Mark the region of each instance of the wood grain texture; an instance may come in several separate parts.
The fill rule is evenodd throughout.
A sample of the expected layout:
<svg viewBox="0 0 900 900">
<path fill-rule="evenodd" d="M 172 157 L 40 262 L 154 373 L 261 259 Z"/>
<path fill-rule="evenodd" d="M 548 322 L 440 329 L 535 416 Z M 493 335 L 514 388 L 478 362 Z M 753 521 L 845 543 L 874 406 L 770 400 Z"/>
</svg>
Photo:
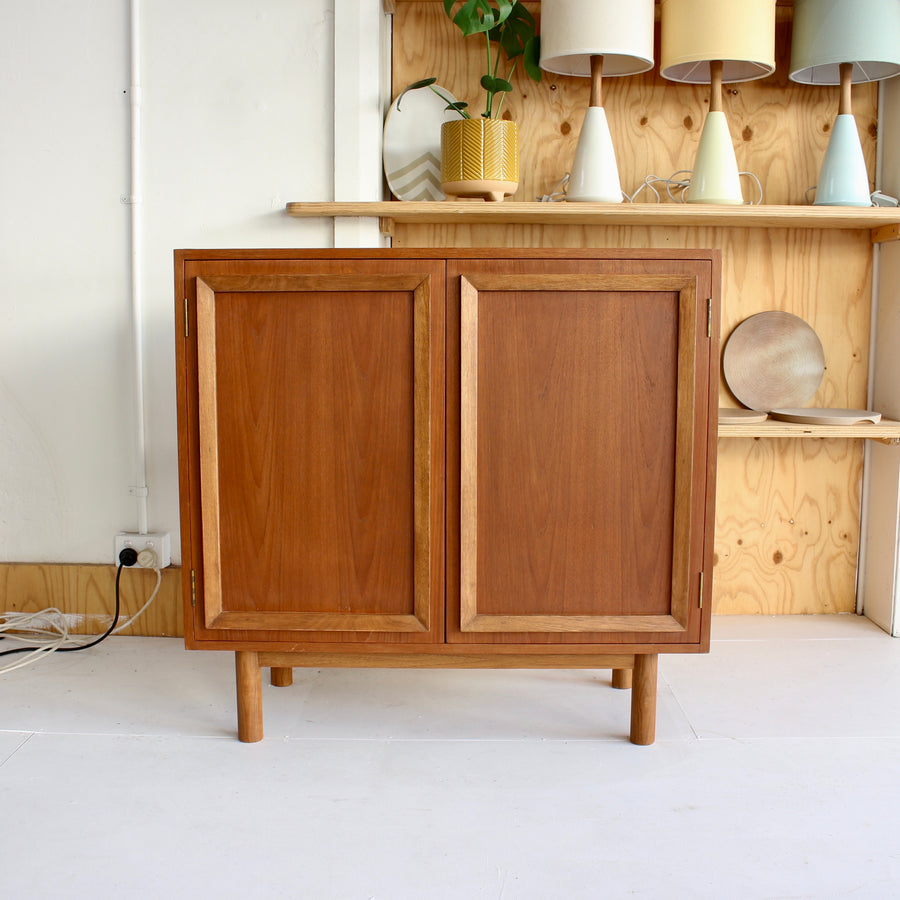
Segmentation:
<svg viewBox="0 0 900 900">
<path fill-rule="evenodd" d="M 333 652 L 318 652 L 314 650 L 299 652 L 264 651 L 259 653 L 260 664 L 274 666 L 360 668 L 493 668 L 533 669 L 550 668 L 630 669 L 634 664 L 635 655 L 620 652 L 608 653 L 579 653 L 503 652 L 505 648 L 491 648 L 490 652 L 479 652 L 473 649 L 455 649 L 445 646 L 439 648 L 441 652 L 427 654 L 415 651 L 406 651 L 402 654 L 390 654 L 361 651 Z"/>
<path fill-rule="evenodd" d="M 241 742 L 260 742 L 264 735 L 261 678 L 261 673 L 258 655 L 255 651 L 237 651 L 235 656 L 238 733 L 238 737 Z"/>
<path fill-rule="evenodd" d="M 552 202 L 520 201 L 494 204 L 447 200 L 442 202 L 408 201 L 313 202 L 288 202 L 285 208 L 287 215 L 295 218 L 376 217 L 389 220 L 391 224 L 466 225 L 517 225 L 640 226 L 762 228 L 787 229 L 835 229 L 868 231 L 874 243 L 898 239 L 900 212 L 896 207 L 836 207 L 808 205 L 755 205 L 721 206 L 709 204 L 669 203 L 642 203 Z"/>
<path fill-rule="evenodd" d="M 811 406 L 865 407 L 872 258 L 869 232 L 844 228 L 785 228 L 759 219 L 753 228 L 716 227 L 711 225 L 655 225 L 425 224 L 394 222 L 394 247 L 713 247 L 723 250 L 722 342 L 738 323 L 756 312 L 779 308 L 804 318 L 823 340 L 827 370 Z M 715 611 L 735 613 L 831 612 L 852 609 L 859 537 L 858 486 L 862 462 L 860 441 L 792 443 L 786 441 L 721 440 L 717 516 L 717 561 L 714 582 Z M 787 77 L 791 26 L 789 11 L 779 16 L 776 32 L 776 72 L 766 80 L 725 86 L 723 101 L 740 168 L 754 172 L 763 184 L 765 204 L 803 204 L 816 181 L 839 102 L 839 89 L 793 84 Z M 661 80 L 657 69 L 639 77 L 606 79 L 603 91 L 624 190 L 632 194 L 649 173 L 664 177 L 692 165 L 708 103 L 708 88 Z M 570 165 L 590 89 L 589 80 L 545 74 L 540 85 L 519 77 L 506 111 L 519 120 L 523 158 L 521 186 L 514 200 L 530 201 L 550 191 Z M 447 20 L 440 3 L 406 2 L 396 5 L 393 51 L 395 93 L 411 81 L 431 74 L 456 95 L 468 100 L 481 61 L 477 41 L 466 45 Z M 828 528 L 811 530 L 823 543 L 796 542 L 790 566 L 772 563 L 771 510 L 804 509 L 803 516 Z M 853 86 L 853 106 L 870 180 L 874 178 L 877 117 L 877 84 Z M 896 239 L 898 228 L 892 223 L 877 227 L 876 239 Z M 722 381 L 719 405 L 737 405 Z M 637 199 L 645 203 L 654 199 L 645 188 Z M 765 548 L 748 555 L 747 546 Z"/>
<path fill-rule="evenodd" d="M 656 722 L 658 657 L 654 654 L 636 656 L 633 671 L 630 741 L 638 745 L 650 745 L 655 741 Z"/>
<path fill-rule="evenodd" d="M 100 634 L 109 626 L 114 609 L 116 567 L 111 565 L 0 563 L 0 611 L 34 612 L 53 607 L 65 612 L 72 633 Z M 122 631 L 122 635 L 182 637 L 184 633 L 182 613 L 181 570 L 176 566 L 163 570 L 160 589 L 153 603 L 132 626 Z M 142 607 L 155 587 L 156 575 L 152 571 L 136 569 L 123 570 L 120 582 L 120 621 L 124 622 Z"/>
<path fill-rule="evenodd" d="M 405 290 L 373 289 L 373 280 L 348 286 L 336 281 L 298 294 L 298 285 L 245 299 L 239 292 L 217 294 L 215 321 L 200 334 L 215 343 L 219 360 L 211 377 L 200 381 L 218 401 L 212 440 L 206 441 L 201 426 L 201 445 L 216 448 L 201 478 L 226 518 L 213 555 L 204 554 L 208 586 L 212 563 L 221 568 L 224 599 L 207 610 L 207 626 L 242 628 L 265 614 L 274 628 L 294 626 L 306 630 L 366 630 L 408 630 L 428 630 L 427 591 L 423 607 L 424 621 L 417 617 L 415 542 L 416 482 L 426 484 L 424 505 L 418 509 L 428 551 L 427 473 L 415 474 L 416 397 L 414 388 L 415 340 L 428 304 L 417 310 L 408 284 Z M 427 367 L 423 385 L 427 429 Z M 428 553 L 417 561 L 425 567 L 427 584 Z M 204 544 L 209 552 L 212 543 L 204 530 Z M 204 507 L 204 523 L 215 515 Z"/>
<path fill-rule="evenodd" d="M 193 627 L 187 641 L 227 636 L 239 643 L 248 636 L 313 635 L 310 640 L 433 640 L 443 632 L 443 302 L 432 303 L 433 289 L 443 298 L 443 264 L 382 259 L 303 258 L 286 260 L 277 251 L 271 256 L 250 253 L 240 262 L 199 259 L 182 279 L 192 325 L 178 352 L 185 369 L 180 409 L 183 551 L 191 558 L 201 604 L 187 612 Z"/>
<path fill-rule="evenodd" d="M 618 247 L 643 248 L 714 247 L 723 252 L 722 346 L 736 325 L 748 316 L 775 308 L 798 315 L 810 324 L 822 340 L 827 365 L 822 383 L 809 405 L 819 407 L 865 408 L 871 287 L 871 246 L 867 232 L 843 230 L 555 226 L 398 226 L 398 235 L 417 244 L 472 246 Z M 755 579 L 748 570 L 738 577 L 736 570 L 716 565 L 714 584 L 715 611 L 733 613 L 759 613 L 824 612 L 853 609 L 860 521 L 844 518 L 841 527 L 851 551 L 831 555 L 829 583 L 838 593 L 823 592 L 816 553 L 802 553 L 794 570 L 781 569 L 776 594 L 761 571 Z M 847 498 L 844 508 L 859 510 L 855 498 L 864 450 L 859 442 L 848 441 L 842 451 L 829 453 L 830 464 L 817 467 L 781 464 L 776 454 L 766 455 L 768 469 L 749 481 L 731 459 L 739 448 L 728 449 L 718 473 L 717 534 L 722 534 L 734 509 L 750 541 L 764 541 L 758 524 L 767 518 L 737 512 L 766 502 L 754 496 L 762 485 L 789 496 L 802 496 L 828 519 L 822 491 Z M 738 405 L 720 378 L 719 406 Z M 790 453 L 802 455 L 810 451 L 795 447 Z M 725 453 L 728 443 L 720 440 L 719 453 Z"/>
<path fill-rule="evenodd" d="M 776 73 L 763 80 L 724 86 L 724 106 L 740 170 L 753 172 L 763 184 L 765 204 L 804 204 L 807 188 L 815 185 L 839 101 L 839 88 L 798 85 L 788 79 L 791 24 L 781 20 L 776 27 Z M 709 86 L 671 83 L 659 77 L 658 68 L 639 76 L 604 79 L 604 106 L 608 114 L 623 190 L 631 195 L 650 173 L 663 178 L 692 167 L 709 101 Z M 503 114 L 520 122 L 521 174 L 516 200 L 532 200 L 550 191 L 571 166 L 581 124 L 590 99 L 590 79 L 545 73 L 537 85 L 517 70 L 513 79 L 514 89 L 505 102 Z M 478 85 L 484 63 L 483 41 L 462 37 L 437 2 L 398 4 L 393 29 L 393 96 L 413 81 L 429 76 L 477 109 L 481 101 Z M 877 84 L 854 85 L 853 106 L 870 175 L 874 179 Z M 744 178 L 746 198 L 755 198 L 755 191 Z M 539 19 L 541 5 L 529 3 L 529 7 Z M 643 202 L 654 199 L 646 190 L 637 198 Z"/>
<path fill-rule="evenodd" d="M 704 564 L 704 528 L 696 528 L 696 543 L 679 517 L 682 513 L 706 520 L 705 493 L 688 486 L 706 484 L 706 425 L 710 355 L 706 327 L 706 298 L 711 294 L 712 260 L 619 251 L 610 260 L 565 259 L 533 250 L 519 258 L 457 261 L 449 272 L 448 359 L 448 640 L 470 642 L 628 641 L 656 632 L 659 640 L 686 640 L 685 626 L 695 641 L 698 622 L 688 607 L 698 605 L 696 577 Z M 681 380 L 684 404 L 679 432 L 702 422 L 701 434 L 677 447 L 675 420 L 675 378 Z M 676 503 L 673 472 L 679 451 L 685 454 L 680 466 L 683 503 Z M 685 553 L 674 562 L 685 571 L 673 577 L 673 535 Z M 696 273 L 702 273 L 702 292 L 695 290 Z M 647 547 L 658 550 L 648 563 Z M 703 318 L 702 340 L 695 324 Z"/>
<path fill-rule="evenodd" d="M 715 548 L 714 610 L 719 613 L 801 614 L 855 612 L 856 602 L 856 569 L 859 539 L 859 492 L 862 470 L 862 449 L 859 441 L 810 439 L 802 441 L 775 438 L 753 439 L 720 439 L 718 509 Z"/>
<path fill-rule="evenodd" d="M 462 277 L 463 363 L 463 481 L 462 626 L 464 631 L 598 631 L 626 629 L 630 617 L 635 630 L 680 631 L 686 626 L 689 564 L 696 321 L 696 294 L 692 279 L 651 275 L 603 276 L 548 275 Z M 673 557 L 661 552 L 676 543 Z M 609 464 L 614 460 L 629 461 L 625 467 Z M 675 383 L 683 385 L 676 404 Z M 676 480 L 674 492 L 662 487 Z"/>
</svg>

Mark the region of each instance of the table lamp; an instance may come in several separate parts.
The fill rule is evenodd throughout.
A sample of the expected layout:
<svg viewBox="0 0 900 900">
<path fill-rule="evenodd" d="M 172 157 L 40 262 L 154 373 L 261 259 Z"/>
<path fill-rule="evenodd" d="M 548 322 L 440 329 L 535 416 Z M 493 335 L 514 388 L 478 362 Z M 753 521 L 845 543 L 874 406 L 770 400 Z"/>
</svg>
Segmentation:
<svg viewBox="0 0 900 900">
<path fill-rule="evenodd" d="M 884 80 L 900 73 L 900 2 L 896 0 L 795 0 L 790 71 L 790 80 L 805 84 L 840 85 L 839 107 L 819 175 L 815 205 L 871 206 L 869 180 L 855 119 L 851 110 L 851 83 Z"/>
<path fill-rule="evenodd" d="M 568 200 L 620 203 L 623 198 L 609 125 L 602 101 L 602 78 L 637 74 L 652 69 L 653 62 L 654 0 L 543 0 L 541 7 L 541 68 L 554 74 L 591 77 L 590 103 L 581 129 L 566 195 Z"/>
<path fill-rule="evenodd" d="M 722 103 L 722 84 L 755 80 L 771 74 L 775 68 L 775 22 L 776 0 L 743 0 L 727 3 L 722 0 L 661 0 L 661 75 L 668 80 L 686 83 L 711 85 L 709 107 L 694 162 L 687 200 L 692 203 L 741 204 L 743 200 L 735 153 Z"/>
</svg>

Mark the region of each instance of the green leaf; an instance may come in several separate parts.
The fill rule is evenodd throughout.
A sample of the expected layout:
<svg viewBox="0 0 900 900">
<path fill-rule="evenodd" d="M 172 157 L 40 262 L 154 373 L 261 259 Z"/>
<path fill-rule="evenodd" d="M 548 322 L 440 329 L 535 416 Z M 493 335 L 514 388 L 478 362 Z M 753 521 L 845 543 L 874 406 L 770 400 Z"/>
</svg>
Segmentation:
<svg viewBox="0 0 900 900">
<path fill-rule="evenodd" d="M 466 36 L 478 33 L 490 32 L 494 28 L 504 22 L 518 4 L 515 0 L 497 0 L 497 8 L 492 7 L 490 0 L 466 0 L 456 14 L 452 15 L 453 0 L 444 0 L 444 7 L 447 14 Z"/>
<path fill-rule="evenodd" d="M 396 100 L 398 112 L 400 109 L 400 102 L 407 92 L 429 86 L 436 82 L 436 77 L 432 77 L 417 81 L 405 87 Z"/>
<path fill-rule="evenodd" d="M 437 77 L 431 77 L 417 81 L 407 86 L 402 93 L 428 86 L 437 82 Z"/>
<path fill-rule="evenodd" d="M 509 92 L 512 90 L 512 84 L 508 81 L 502 78 L 485 75 L 481 80 L 481 86 L 490 93 Z"/>
<path fill-rule="evenodd" d="M 525 70 L 529 77 L 536 82 L 540 82 L 542 77 L 542 70 L 539 65 L 540 55 L 540 35 L 534 35 L 526 42 L 523 58 Z"/>
</svg>

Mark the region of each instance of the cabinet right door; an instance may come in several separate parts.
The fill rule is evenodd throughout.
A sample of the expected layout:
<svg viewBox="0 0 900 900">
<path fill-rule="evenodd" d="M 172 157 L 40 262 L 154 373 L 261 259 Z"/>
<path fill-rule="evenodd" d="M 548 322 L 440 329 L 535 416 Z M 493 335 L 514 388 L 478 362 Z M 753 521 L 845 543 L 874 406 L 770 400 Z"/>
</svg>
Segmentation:
<svg viewBox="0 0 900 900">
<path fill-rule="evenodd" d="M 450 535 L 447 640 L 465 643 L 611 643 L 647 646 L 689 644 L 700 650 L 708 643 L 709 591 L 713 521 L 717 318 L 717 258 L 619 257 L 604 259 L 453 260 L 448 276 L 450 306 L 448 411 L 453 409 L 448 436 L 448 535 Z"/>
</svg>

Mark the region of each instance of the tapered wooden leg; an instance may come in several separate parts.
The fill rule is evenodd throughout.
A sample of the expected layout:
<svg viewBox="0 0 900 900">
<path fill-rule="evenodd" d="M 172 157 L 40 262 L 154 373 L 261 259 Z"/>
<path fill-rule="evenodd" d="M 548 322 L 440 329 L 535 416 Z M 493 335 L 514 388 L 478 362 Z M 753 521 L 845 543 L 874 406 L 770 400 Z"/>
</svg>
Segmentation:
<svg viewBox="0 0 900 900">
<path fill-rule="evenodd" d="M 257 653 L 253 651 L 237 651 L 235 655 L 236 669 L 238 735 L 241 742 L 257 742 L 263 738 L 263 720 L 261 674 Z"/>
<path fill-rule="evenodd" d="M 626 690 L 632 687 L 632 669 L 612 669 L 612 687 L 618 689 Z"/>
<path fill-rule="evenodd" d="M 657 694 L 657 668 L 658 658 L 657 654 L 641 654 L 635 656 L 633 679 L 631 713 L 631 730 L 630 739 L 633 744 L 648 745 L 654 743 L 655 737 Z"/>
<path fill-rule="evenodd" d="M 292 685 L 293 681 L 292 674 L 294 670 L 290 667 L 273 667 L 271 669 L 271 685 L 278 687 L 287 687 Z"/>
</svg>

